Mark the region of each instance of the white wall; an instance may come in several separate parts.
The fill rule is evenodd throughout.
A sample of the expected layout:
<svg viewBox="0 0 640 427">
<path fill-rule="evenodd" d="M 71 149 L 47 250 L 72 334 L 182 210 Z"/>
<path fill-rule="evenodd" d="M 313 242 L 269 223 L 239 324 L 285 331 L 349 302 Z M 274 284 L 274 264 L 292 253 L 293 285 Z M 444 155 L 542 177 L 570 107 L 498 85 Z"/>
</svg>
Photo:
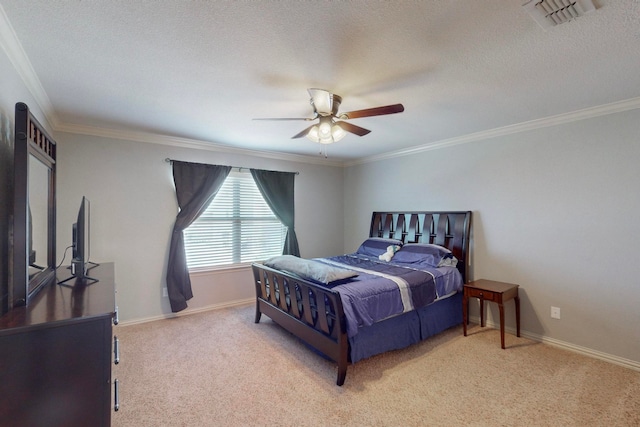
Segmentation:
<svg viewBox="0 0 640 427">
<path fill-rule="evenodd" d="M 58 214 L 57 221 L 58 239 L 57 250 L 60 263 L 65 248 L 71 244 L 71 226 L 75 219 L 83 194 L 91 201 L 91 259 L 96 262 L 114 261 L 116 265 L 117 299 L 121 321 L 135 321 L 165 316 L 171 313 L 167 297 L 162 297 L 162 288 L 166 286 L 165 279 L 170 236 L 178 209 L 173 185 L 171 165 L 163 160 L 169 158 L 186 161 L 299 172 L 295 182 L 296 212 L 296 229 L 302 256 L 311 257 L 331 255 L 342 252 L 343 209 L 342 168 L 202 150 L 65 133 L 58 133 Z M 247 300 L 255 297 L 250 267 L 207 274 L 197 274 L 192 277 L 194 298 L 187 302 L 190 310 Z"/>
<path fill-rule="evenodd" d="M 640 363 L 640 268 L 637 259 L 640 231 L 640 168 L 637 163 L 640 158 L 640 109 L 487 140 L 349 167 L 345 172 L 345 248 L 354 250 L 360 242 L 362 232 L 368 230 L 369 213 L 374 210 L 473 210 L 472 273 L 474 279 L 484 278 L 520 284 L 522 329 L 530 334 Z M 510 304 L 506 310 L 507 325 L 515 328 L 514 311 Z M 561 320 L 550 319 L 550 306 L 561 307 Z M 492 307 L 493 320 L 498 312 Z"/>
</svg>

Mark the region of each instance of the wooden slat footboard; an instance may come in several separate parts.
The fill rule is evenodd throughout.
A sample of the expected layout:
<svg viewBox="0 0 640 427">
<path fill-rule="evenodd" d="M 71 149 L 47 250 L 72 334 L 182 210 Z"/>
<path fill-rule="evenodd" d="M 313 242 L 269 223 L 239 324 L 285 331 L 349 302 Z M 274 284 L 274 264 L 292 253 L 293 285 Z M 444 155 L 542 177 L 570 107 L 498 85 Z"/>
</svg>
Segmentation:
<svg viewBox="0 0 640 427">
<path fill-rule="evenodd" d="M 297 337 L 338 363 L 337 385 L 342 386 L 345 380 L 348 360 L 348 341 L 346 333 L 346 323 L 342 304 L 339 294 L 330 289 L 305 280 L 265 266 L 261 264 L 252 264 L 256 290 L 256 310 L 255 323 L 259 323 L 262 312 L 274 321 Z"/>
</svg>

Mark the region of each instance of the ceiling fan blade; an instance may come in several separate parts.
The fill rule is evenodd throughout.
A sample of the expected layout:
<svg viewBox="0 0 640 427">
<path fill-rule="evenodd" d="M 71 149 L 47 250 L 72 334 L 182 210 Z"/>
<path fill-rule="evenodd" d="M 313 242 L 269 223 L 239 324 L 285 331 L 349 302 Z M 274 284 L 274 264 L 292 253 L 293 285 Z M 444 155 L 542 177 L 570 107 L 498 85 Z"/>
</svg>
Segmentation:
<svg viewBox="0 0 640 427">
<path fill-rule="evenodd" d="M 366 135 L 371 132 L 370 130 L 357 126 L 347 122 L 339 121 L 335 123 L 337 125 L 345 131 L 348 132 L 355 134 L 359 136 L 363 136 Z"/>
<path fill-rule="evenodd" d="M 341 113 L 339 116 L 340 119 L 350 119 L 366 117 L 384 115 L 398 113 L 403 112 L 404 108 L 402 104 L 396 104 L 392 105 L 384 106 L 372 108 L 353 111 L 345 113 Z"/>
<path fill-rule="evenodd" d="M 294 136 L 291 138 L 294 139 L 304 137 L 306 136 L 313 127 L 315 125 L 312 125 L 310 126 Z"/>
</svg>

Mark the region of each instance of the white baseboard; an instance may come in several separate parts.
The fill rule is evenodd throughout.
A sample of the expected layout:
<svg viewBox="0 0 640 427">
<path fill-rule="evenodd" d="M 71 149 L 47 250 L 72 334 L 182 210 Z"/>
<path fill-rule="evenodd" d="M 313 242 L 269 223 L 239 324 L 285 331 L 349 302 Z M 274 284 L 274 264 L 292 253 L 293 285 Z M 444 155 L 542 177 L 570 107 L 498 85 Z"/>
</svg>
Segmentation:
<svg viewBox="0 0 640 427">
<path fill-rule="evenodd" d="M 640 362 L 635 361 L 595 350 L 552 338 L 529 332 L 521 329 L 521 336 L 529 339 L 547 344 L 611 363 L 640 372 Z M 215 304 L 203 307 L 192 309 L 187 309 L 178 313 L 173 313 L 121 322 L 120 321 L 119 326 L 126 326 L 179 317 L 215 310 L 248 305 L 255 304 L 255 298 L 238 300 L 220 304 Z M 499 329 L 499 325 L 487 319 L 485 325 L 494 329 Z M 473 322 L 479 324 L 481 319 L 477 316 L 470 316 L 469 319 Z M 505 332 L 515 335 L 516 331 L 515 328 L 505 327 Z"/>
<path fill-rule="evenodd" d="M 522 330 L 521 328 L 521 336 L 532 340 L 548 344 L 560 348 L 601 360 L 627 368 L 640 372 L 640 362 L 624 358 L 595 350 L 552 338 Z M 494 329 L 499 329 L 499 325 L 486 319 L 485 325 Z M 505 332 L 515 335 L 517 332 L 515 328 L 505 327 Z M 480 325 L 480 320 L 479 316 L 470 316 L 470 320 Z"/>
<path fill-rule="evenodd" d="M 192 309 L 188 308 L 177 313 L 171 313 L 125 321 L 121 321 L 118 326 L 126 326 L 145 323 L 159 320 L 163 320 L 205 312 L 215 310 L 233 307 L 237 307 L 251 304 L 255 304 L 256 299 L 255 297 L 246 299 L 233 301 L 220 304 L 215 304 Z"/>
</svg>

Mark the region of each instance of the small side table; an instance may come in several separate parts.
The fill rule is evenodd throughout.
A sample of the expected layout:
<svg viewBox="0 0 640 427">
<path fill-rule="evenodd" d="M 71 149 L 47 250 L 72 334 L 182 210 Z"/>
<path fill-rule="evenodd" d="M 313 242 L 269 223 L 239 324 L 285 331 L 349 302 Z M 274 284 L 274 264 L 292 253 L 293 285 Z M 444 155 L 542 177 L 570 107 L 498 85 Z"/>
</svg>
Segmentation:
<svg viewBox="0 0 640 427">
<path fill-rule="evenodd" d="M 463 328 L 464 336 L 467 336 L 468 312 L 468 297 L 474 297 L 480 299 L 480 315 L 481 327 L 484 327 L 484 301 L 492 301 L 498 304 L 499 308 L 500 322 L 501 346 L 505 350 L 504 327 L 504 310 L 503 303 L 512 299 L 515 300 L 517 332 L 517 336 L 520 337 L 520 303 L 518 293 L 519 285 L 482 279 L 480 279 L 464 285 L 463 302 Z"/>
</svg>

